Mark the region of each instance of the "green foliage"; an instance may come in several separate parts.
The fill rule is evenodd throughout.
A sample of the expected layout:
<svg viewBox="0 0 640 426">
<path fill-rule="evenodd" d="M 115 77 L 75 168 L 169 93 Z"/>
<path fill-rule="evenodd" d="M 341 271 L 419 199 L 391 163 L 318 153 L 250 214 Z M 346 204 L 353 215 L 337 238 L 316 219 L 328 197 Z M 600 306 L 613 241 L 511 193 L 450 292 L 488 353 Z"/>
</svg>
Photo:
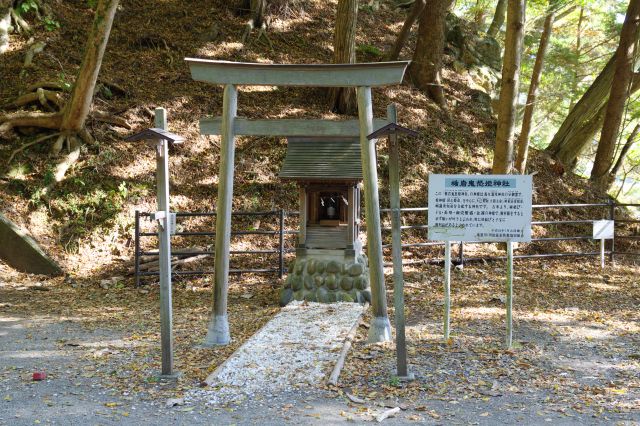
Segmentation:
<svg viewBox="0 0 640 426">
<path fill-rule="evenodd" d="M 44 25 L 47 31 L 53 31 L 59 28 L 60 28 L 60 26 L 59 22 L 49 16 L 44 16 L 43 21 Z"/>
<path fill-rule="evenodd" d="M 356 51 L 362 54 L 379 57 L 383 56 L 383 52 L 375 46 L 367 44 L 361 44 L 356 46 Z"/>
<path fill-rule="evenodd" d="M 39 5 L 37 0 L 23 0 L 17 4 L 17 8 L 16 6 L 15 11 L 19 16 L 23 16 L 31 12 L 35 13 L 39 11 Z"/>
</svg>

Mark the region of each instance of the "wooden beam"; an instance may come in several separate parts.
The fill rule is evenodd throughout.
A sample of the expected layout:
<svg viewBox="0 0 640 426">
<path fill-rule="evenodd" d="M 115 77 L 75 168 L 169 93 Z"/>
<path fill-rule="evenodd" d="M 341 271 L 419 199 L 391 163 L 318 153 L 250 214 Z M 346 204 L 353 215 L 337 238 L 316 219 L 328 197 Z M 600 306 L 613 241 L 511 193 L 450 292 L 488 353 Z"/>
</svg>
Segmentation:
<svg viewBox="0 0 640 426">
<path fill-rule="evenodd" d="M 192 58 L 185 58 L 194 80 L 215 84 L 293 86 L 329 87 L 381 86 L 401 83 L 409 61 L 344 64 L 274 64 L 248 63 Z"/>
<path fill-rule="evenodd" d="M 342 121 L 315 119 L 285 119 L 263 120 L 251 120 L 244 118 L 236 118 L 234 122 L 234 134 L 249 136 L 279 136 L 292 137 L 313 136 L 336 137 L 360 137 L 359 120 L 346 120 Z M 204 135 L 221 135 L 222 123 L 222 117 L 208 117 L 200 120 L 200 133 Z M 373 119 L 373 126 L 375 131 L 389 124 L 386 119 Z"/>
</svg>

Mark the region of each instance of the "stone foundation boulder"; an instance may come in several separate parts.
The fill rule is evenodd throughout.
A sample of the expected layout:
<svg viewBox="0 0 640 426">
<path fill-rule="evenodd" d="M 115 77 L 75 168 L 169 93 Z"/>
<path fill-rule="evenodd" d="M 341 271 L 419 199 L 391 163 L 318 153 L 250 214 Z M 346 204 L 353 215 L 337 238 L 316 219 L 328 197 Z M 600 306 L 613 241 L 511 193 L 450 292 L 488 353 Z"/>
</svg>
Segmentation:
<svg viewBox="0 0 640 426">
<path fill-rule="evenodd" d="M 334 259 L 328 260 L 313 258 L 298 258 L 292 263 L 289 269 L 289 274 L 280 295 L 280 305 L 284 306 L 293 300 L 303 301 L 303 300 L 323 303 L 344 302 L 354 302 L 363 303 L 372 299 L 369 287 L 369 273 L 366 255 L 359 255 L 355 259 L 339 261 Z"/>
</svg>

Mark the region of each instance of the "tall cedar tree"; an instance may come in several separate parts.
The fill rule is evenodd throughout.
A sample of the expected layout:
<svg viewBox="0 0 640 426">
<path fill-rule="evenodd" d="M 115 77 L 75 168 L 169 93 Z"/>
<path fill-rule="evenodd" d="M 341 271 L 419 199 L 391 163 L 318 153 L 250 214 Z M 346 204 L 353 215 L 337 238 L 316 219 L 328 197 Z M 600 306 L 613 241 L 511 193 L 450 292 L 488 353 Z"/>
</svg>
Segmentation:
<svg viewBox="0 0 640 426">
<path fill-rule="evenodd" d="M 419 17 L 419 23 L 417 41 L 411 64 L 408 71 L 413 84 L 426 92 L 429 97 L 441 106 L 445 106 L 444 91 L 441 82 L 441 75 L 442 59 L 445 41 L 445 20 L 447 12 L 452 4 L 452 0 L 428 0 Z"/>
<path fill-rule="evenodd" d="M 621 32 L 619 45 L 614 57 L 615 67 L 614 76 L 606 109 L 603 127 L 590 179 L 600 186 L 606 186 L 607 180 L 607 174 L 612 164 L 618 135 L 626 100 L 631 86 L 633 74 L 635 48 L 640 22 L 640 0 L 631 0 L 629 4 Z"/>
<path fill-rule="evenodd" d="M 336 21 L 334 35 L 334 55 L 333 62 L 337 64 L 344 63 L 354 63 L 356 58 L 355 55 L 355 40 L 357 24 L 358 0 L 339 0 L 337 10 Z M 352 88 L 330 88 L 330 107 L 332 111 L 342 114 L 351 114 L 355 112 L 356 108 L 356 101 L 355 90 Z"/>
<path fill-rule="evenodd" d="M 520 68 L 525 18 L 525 0 L 512 0 L 508 2 L 507 15 L 507 26 L 505 42 L 505 50 L 503 62 L 502 79 L 498 110 L 498 122 L 496 134 L 496 143 L 492 170 L 494 174 L 506 174 L 511 172 L 513 160 L 514 132 Z"/>
<path fill-rule="evenodd" d="M 505 15 L 507 7 L 507 0 L 498 0 L 493 19 L 487 31 L 487 34 L 492 37 L 496 37 L 496 36 L 500 30 L 504 23 Z"/>
<path fill-rule="evenodd" d="M 518 141 L 518 147 L 515 168 L 519 174 L 525 174 L 528 155 L 529 138 L 539 83 L 553 25 L 555 15 L 552 3 L 545 19 L 533 70 L 523 117 L 522 126 Z"/>
<path fill-rule="evenodd" d="M 411 28 L 426 6 L 426 0 L 415 0 L 410 11 L 396 40 L 390 53 L 387 55 L 389 60 L 398 60 L 401 51 L 408 38 Z"/>
</svg>

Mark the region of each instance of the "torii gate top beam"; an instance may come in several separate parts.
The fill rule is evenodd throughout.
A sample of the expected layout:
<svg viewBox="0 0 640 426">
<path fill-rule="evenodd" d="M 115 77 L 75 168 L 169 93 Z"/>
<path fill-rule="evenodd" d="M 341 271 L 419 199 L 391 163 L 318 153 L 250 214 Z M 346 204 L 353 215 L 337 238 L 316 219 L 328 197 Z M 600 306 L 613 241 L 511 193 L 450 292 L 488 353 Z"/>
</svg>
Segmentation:
<svg viewBox="0 0 640 426">
<path fill-rule="evenodd" d="M 340 87 L 381 86 L 401 83 L 409 61 L 344 64 L 268 64 L 235 62 L 194 58 L 184 58 L 189 65 L 194 80 L 215 84 L 250 85 L 297 86 L 322 87 Z"/>
</svg>

